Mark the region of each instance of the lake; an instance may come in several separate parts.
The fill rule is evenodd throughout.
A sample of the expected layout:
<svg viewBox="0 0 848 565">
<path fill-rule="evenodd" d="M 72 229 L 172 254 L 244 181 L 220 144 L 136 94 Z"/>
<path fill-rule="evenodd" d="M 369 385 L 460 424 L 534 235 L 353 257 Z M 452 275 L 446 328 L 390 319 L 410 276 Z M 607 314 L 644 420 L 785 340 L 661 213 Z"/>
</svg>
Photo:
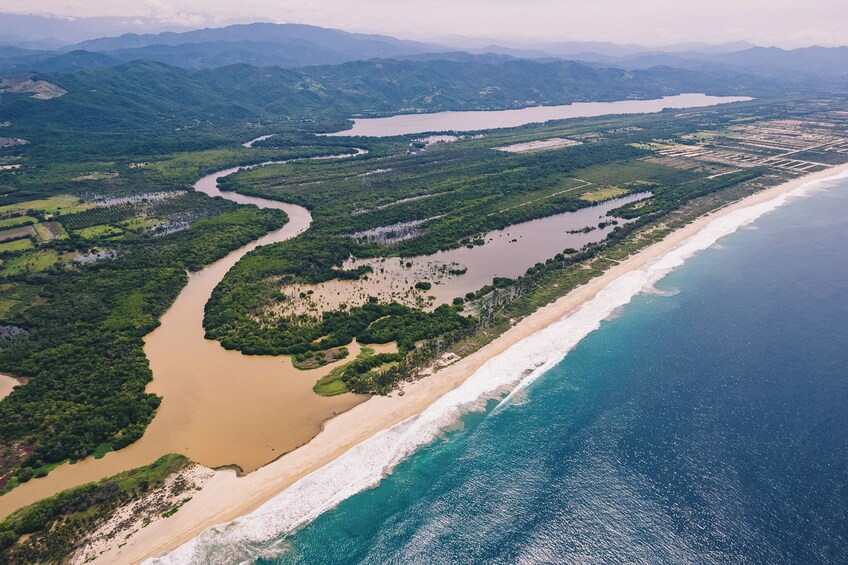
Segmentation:
<svg viewBox="0 0 848 565">
<path fill-rule="evenodd" d="M 712 96 L 700 93 L 686 93 L 652 100 L 629 100 L 610 102 L 576 102 L 572 104 L 553 106 L 537 106 L 510 110 L 488 111 L 450 111 L 434 113 L 404 114 L 381 118 L 356 118 L 352 128 L 326 135 L 335 136 L 360 136 L 383 137 L 431 132 L 452 131 L 472 131 L 516 127 L 528 124 L 573 118 L 595 117 L 605 115 L 654 113 L 669 109 L 697 108 L 735 102 L 750 101 L 750 97 Z"/>
</svg>

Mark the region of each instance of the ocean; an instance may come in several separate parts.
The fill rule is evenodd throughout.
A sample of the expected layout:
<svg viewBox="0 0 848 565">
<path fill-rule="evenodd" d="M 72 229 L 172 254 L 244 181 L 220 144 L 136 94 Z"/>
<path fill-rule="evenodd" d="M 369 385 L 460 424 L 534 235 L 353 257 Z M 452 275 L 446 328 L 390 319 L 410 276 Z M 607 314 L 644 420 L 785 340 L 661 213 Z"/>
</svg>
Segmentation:
<svg viewBox="0 0 848 565">
<path fill-rule="evenodd" d="M 417 419 L 390 430 L 296 485 L 252 514 L 198 538 L 169 557 L 267 564 L 315 563 L 848 563 L 848 186 L 847 178 L 802 189 L 806 194 L 763 216 L 780 202 L 728 216 L 653 266 L 614 284 L 573 316 L 548 328 L 483 367 L 472 379 Z"/>
</svg>

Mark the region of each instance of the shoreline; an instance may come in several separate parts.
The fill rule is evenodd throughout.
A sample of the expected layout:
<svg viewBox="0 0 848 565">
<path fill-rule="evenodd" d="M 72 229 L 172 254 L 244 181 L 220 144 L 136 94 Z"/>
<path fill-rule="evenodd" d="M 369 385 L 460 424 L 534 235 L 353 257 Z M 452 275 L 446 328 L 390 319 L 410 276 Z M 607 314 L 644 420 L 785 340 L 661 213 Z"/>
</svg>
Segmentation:
<svg viewBox="0 0 848 565">
<path fill-rule="evenodd" d="M 158 520 L 128 539 L 125 545 L 100 555 L 95 562 L 137 562 L 172 550 L 193 539 L 210 527 L 227 522 L 252 512 L 293 484 L 379 433 L 420 414 L 440 399 L 463 384 L 489 360 L 574 312 L 624 275 L 653 263 L 697 234 L 714 221 L 736 211 L 774 200 L 809 182 L 834 177 L 848 172 L 848 164 L 800 177 L 754 194 L 700 217 L 657 242 L 607 270 L 603 275 L 592 280 L 523 319 L 485 347 L 428 377 L 404 386 L 404 396 L 375 397 L 323 423 L 319 434 L 308 443 L 246 476 L 238 477 L 233 470 L 219 470 L 180 512 L 178 521 Z"/>
</svg>

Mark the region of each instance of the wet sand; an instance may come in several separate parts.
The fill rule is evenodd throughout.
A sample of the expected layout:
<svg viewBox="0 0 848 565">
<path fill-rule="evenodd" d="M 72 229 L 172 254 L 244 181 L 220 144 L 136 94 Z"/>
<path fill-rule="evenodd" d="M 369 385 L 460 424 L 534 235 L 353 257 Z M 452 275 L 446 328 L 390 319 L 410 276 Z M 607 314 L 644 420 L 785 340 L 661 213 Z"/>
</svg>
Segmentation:
<svg viewBox="0 0 848 565">
<path fill-rule="evenodd" d="M 592 298 L 613 281 L 661 257 L 699 232 L 713 221 L 739 209 L 765 202 L 786 193 L 809 181 L 829 177 L 848 170 L 848 165 L 811 174 L 763 191 L 702 217 L 608 270 L 603 276 L 594 279 L 521 321 L 484 348 L 427 378 L 405 386 L 403 396 L 374 397 L 326 423 L 322 432 L 306 445 L 245 477 L 237 477 L 233 471 L 221 470 L 181 509 L 178 522 L 158 521 L 131 537 L 122 548 L 114 547 L 98 559 L 96 563 L 137 562 L 174 549 L 209 528 L 251 512 L 301 478 L 323 466 L 378 432 L 422 412 L 435 401 L 461 384 L 489 359 L 505 351 L 515 344 L 564 317 Z"/>
</svg>

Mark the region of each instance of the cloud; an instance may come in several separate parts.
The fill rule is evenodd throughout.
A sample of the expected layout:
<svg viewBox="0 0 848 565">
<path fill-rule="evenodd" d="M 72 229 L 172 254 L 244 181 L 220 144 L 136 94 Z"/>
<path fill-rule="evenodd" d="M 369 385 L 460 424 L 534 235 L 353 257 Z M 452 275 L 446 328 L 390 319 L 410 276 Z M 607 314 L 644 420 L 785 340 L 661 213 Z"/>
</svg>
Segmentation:
<svg viewBox="0 0 848 565">
<path fill-rule="evenodd" d="M 803 3 L 793 0 L 536 0 L 309 0 L 253 0 L 249 2 L 229 0 L 28 0 L 0 0 L 0 11 L 34 13 L 67 16 L 134 16 L 193 26 L 252 21 L 297 22 L 358 31 L 376 31 L 420 38 L 457 34 L 476 36 L 533 38 L 551 40 L 593 40 L 655 44 L 694 41 L 716 42 L 743 39 L 763 44 L 799 45 L 812 43 L 841 44 L 848 42 L 848 26 L 838 25 L 848 20 L 848 3 L 843 0 L 813 0 Z"/>
</svg>

